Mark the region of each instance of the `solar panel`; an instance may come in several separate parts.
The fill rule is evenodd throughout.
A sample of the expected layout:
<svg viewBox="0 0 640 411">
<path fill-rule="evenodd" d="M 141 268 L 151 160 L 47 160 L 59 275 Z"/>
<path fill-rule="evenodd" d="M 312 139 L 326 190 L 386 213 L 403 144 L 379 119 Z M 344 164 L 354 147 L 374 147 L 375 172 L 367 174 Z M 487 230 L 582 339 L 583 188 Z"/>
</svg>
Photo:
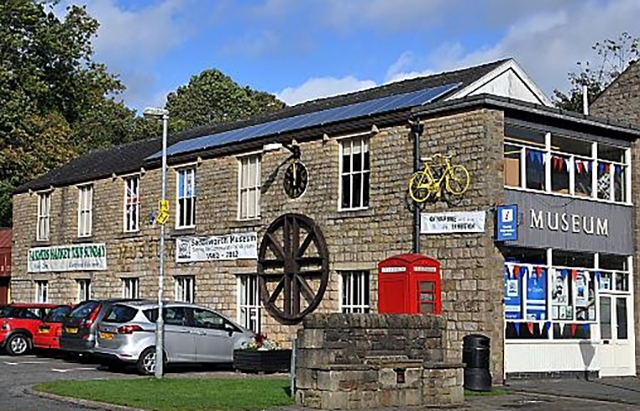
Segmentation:
<svg viewBox="0 0 640 411">
<path fill-rule="evenodd" d="M 456 83 L 390 96 L 339 107 L 322 110 L 316 112 L 304 114 L 238 129 L 200 137 L 176 143 L 170 146 L 167 151 L 168 156 L 207 149 L 235 142 L 245 141 L 260 137 L 346 120 L 428 104 L 435 99 L 458 87 L 460 83 Z M 147 159 L 155 159 L 161 157 L 162 153 L 158 152 Z"/>
</svg>

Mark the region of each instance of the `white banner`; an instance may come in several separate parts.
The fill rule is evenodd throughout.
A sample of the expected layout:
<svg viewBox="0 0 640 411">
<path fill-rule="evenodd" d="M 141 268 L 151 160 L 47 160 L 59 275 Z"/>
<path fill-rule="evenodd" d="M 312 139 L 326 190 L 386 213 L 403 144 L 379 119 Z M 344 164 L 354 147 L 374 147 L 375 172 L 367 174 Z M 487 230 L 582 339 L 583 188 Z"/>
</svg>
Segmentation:
<svg viewBox="0 0 640 411">
<path fill-rule="evenodd" d="M 486 213 L 482 211 L 476 212 L 456 212 L 434 213 L 421 213 L 421 234 L 463 233 L 483 233 L 485 230 L 485 219 Z"/>
<path fill-rule="evenodd" d="M 237 233 L 219 236 L 201 237 L 182 237 L 176 239 L 176 262 L 218 261 L 223 260 L 250 259 L 257 259 L 257 232 L 250 232 L 248 233 Z"/>
<path fill-rule="evenodd" d="M 99 243 L 97 244 L 78 244 L 63 246 L 44 247 L 32 248 L 28 250 L 28 271 L 33 273 L 42 272 L 80 271 L 107 270 L 106 251 L 106 243 Z"/>
</svg>

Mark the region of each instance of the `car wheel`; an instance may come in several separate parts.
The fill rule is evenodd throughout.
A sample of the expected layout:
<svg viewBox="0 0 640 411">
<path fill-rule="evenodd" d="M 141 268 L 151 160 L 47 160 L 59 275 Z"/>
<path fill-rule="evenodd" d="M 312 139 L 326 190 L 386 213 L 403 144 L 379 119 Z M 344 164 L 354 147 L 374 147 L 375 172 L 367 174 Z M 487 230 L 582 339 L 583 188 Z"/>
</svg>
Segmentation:
<svg viewBox="0 0 640 411">
<path fill-rule="evenodd" d="M 141 375 L 150 375 L 155 373 L 156 359 L 156 351 L 155 347 L 149 347 L 142 352 L 136 364 L 136 368 Z"/>
<path fill-rule="evenodd" d="M 26 354 L 29 350 L 31 346 L 30 339 L 26 335 L 22 334 L 16 334 L 11 336 L 8 340 L 6 345 L 6 349 L 9 355 L 15 356 L 22 355 Z"/>
</svg>

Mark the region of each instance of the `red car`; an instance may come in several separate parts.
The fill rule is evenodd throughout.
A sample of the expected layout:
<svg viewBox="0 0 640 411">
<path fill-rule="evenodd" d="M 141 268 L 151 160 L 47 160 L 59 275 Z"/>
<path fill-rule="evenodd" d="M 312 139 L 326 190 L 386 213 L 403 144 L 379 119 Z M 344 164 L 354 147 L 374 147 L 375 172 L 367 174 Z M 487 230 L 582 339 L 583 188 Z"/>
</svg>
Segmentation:
<svg viewBox="0 0 640 411">
<path fill-rule="evenodd" d="M 13 303 L 0 308 L 0 347 L 6 350 L 9 355 L 22 355 L 28 353 L 33 347 L 33 337 L 42 323 L 42 319 L 49 311 L 58 306 L 53 304 L 31 303 Z"/>
<path fill-rule="evenodd" d="M 60 349 L 59 339 L 62 331 L 62 324 L 67 315 L 72 311 L 73 307 L 66 305 L 62 305 L 54 308 L 44 317 L 33 338 L 33 344 L 34 348 L 43 349 Z"/>
</svg>

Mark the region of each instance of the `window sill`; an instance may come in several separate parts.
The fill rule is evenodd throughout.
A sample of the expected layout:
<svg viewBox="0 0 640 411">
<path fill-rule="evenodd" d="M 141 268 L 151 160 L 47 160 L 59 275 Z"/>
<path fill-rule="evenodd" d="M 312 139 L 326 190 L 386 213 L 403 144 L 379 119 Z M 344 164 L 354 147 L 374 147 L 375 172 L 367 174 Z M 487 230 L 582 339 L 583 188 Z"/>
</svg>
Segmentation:
<svg viewBox="0 0 640 411">
<path fill-rule="evenodd" d="M 634 205 L 630 202 L 619 202 L 596 198 L 585 196 L 566 194 L 555 192 L 550 192 L 519 187 L 509 186 L 504 185 L 504 189 L 508 190 L 538 194 L 564 198 L 575 200 L 581 200 L 585 201 L 602 203 L 607 204 L 624 206 L 631 207 Z"/>
<path fill-rule="evenodd" d="M 372 208 L 361 208 L 363 209 L 344 210 L 340 210 L 336 213 L 332 215 L 329 215 L 328 219 L 332 220 L 336 220 L 354 218 L 362 218 L 371 217 L 375 216 L 375 210 Z"/>
<path fill-rule="evenodd" d="M 30 244 L 33 247 L 46 247 L 51 246 L 51 241 L 49 240 L 36 240 Z"/>
<path fill-rule="evenodd" d="M 72 239 L 72 243 L 90 243 L 94 241 L 94 240 L 93 236 L 87 236 L 85 237 L 78 237 L 73 240 Z"/>
<path fill-rule="evenodd" d="M 231 222 L 231 226 L 234 227 L 254 227 L 260 225 L 262 220 L 262 217 L 256 217 L 258 218 L 243 219 L 239 219 Z"/>
<path fill-rule="evenodd" d="M 195 235 L 196 233 L 195 227 L 190 227 L 186 228 L 176 228 L 168 235 L 172 238 L 191 235 Z"/>
<path fill-rule="evenodd" d="M 120 234 L 117 238 L 118 239 L 129 239 L 138 238 L 142 236 L 141 232 L 140 231 L 137 231 L 133 232 L 124 232 Z"/>
</svg>

